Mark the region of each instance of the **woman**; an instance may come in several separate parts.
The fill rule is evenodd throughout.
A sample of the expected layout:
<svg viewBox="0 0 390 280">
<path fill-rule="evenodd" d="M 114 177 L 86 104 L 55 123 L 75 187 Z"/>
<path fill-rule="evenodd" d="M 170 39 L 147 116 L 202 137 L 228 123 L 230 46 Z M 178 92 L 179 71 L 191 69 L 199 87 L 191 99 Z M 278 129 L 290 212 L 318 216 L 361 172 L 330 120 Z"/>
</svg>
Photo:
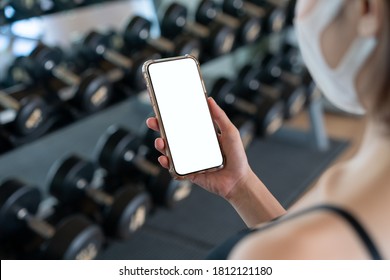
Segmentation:
<svg viewBox="0 0 390 280">
<path fill-rule="evenodd" d="M 209 106 L 214 119 L 221 132 L 219 136 L 226 158 L 226 168 L 216 172 L 191 176 L 192 182 L 226 199 L 236 210 L 250 229 L 239 234 L 228 241 L 211 253 L 210 258 L 255 259 L 368 259 L 390 258 L 390 224 L 387 219 L 390 208 L 390 87 L 388 78 L 390 57 L 390 3 L 386 0 L 298 0 L 296 11 L 295 25 L 299 44 L 305 61 L 315 81 L 330 101 L 345 111 L 359 114 L 366 113 L 369 120 L 361 147 L 351 160 L 334 166 L 325 172 L 311 192 L 307 194 L 286 213 L 286 212 L 250 168 L 237 130 L 213 99 L 209 99 Z M 164 141 L 159 137 L 155 142 L 155 147 L 164 154 Z M 149 118 L 146 123 L 151 129 L 158 130 L 156 118 Z M 168 158 L 163 154 L 158 160 L 163 167 L 168 168 Z"/>
</svg>

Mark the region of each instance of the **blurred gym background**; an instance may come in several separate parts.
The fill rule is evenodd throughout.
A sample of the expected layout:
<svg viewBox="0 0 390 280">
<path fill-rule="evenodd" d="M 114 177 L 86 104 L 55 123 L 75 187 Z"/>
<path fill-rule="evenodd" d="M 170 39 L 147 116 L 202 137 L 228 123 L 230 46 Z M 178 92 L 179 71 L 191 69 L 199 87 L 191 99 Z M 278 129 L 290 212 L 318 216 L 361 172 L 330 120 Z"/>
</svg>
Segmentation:
<svg viewBox="0 0 390 280">
<path fill-rule="evenodd" d="M 184 181 L 174 181 L 157 163 L 158 154 L 153 147 L 154 134 L 146 129 L 145 120 L 152 112 L 140 69 L 145 60 L 191 53 L 198 57 L 209 95 L 215 98 L 239 129 L 253 169 L 285 207 L 289 207 L 310 189 L 324 170 L 336 162 L 347 159 L 359 142 L 365 119 L 342 114 L 326 103 L 312 81 L 302 61 L 297 45 L 292 24 L 295 2 L 286 0 L 199 0 L 193 1 L 171 0 L 130 0 L 114 1 L 92 0 L 0 0 L 0 255 L 2 259 L 203 259 L 211 249 L 246 226 L 226 201 Z"/>
</svg>

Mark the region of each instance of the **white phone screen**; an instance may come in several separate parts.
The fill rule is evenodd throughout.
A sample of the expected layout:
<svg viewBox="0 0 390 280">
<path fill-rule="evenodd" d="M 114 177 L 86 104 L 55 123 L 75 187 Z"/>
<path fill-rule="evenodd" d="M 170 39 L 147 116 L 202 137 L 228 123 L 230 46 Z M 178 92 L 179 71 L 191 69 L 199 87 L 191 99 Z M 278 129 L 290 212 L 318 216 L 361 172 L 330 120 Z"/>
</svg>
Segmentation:
<svg viewBox="0 0 390 280">
<path fill-rule="evenodd" d="M 223 164 L 223 158 L 209 109 L 200 74 L 195 60 L 191 58 L 180 58 L 182 59 L 164 61 L 150 64 L 148 68 L 148 73 L 150 78 L 156 101 L 155 105 L 158 109 L 160 113 L 162 125 L 165 132 L 166 139 L 171 155 L 174 168 L 176 173 L 181 176 L 191 173 L 219 167 Z"/>
</svg>

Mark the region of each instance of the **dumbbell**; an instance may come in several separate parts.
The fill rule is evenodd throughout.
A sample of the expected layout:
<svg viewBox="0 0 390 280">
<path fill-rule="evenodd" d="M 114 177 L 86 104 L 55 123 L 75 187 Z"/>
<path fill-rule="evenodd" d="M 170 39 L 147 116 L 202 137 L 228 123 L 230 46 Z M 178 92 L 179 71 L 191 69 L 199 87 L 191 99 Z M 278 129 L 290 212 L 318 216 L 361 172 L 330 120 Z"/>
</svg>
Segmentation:
<svg viewBox="0 0 390 280">
<path fill-rule="evenodd" d="M 132 85 L 137 90 L 142 90 L 146 88 L 146 86 L 141 75 L 143 63 L 149 59 L 159 57 L 158 53 L 151 53 L 146 56 L 138 53 L 136 59 L 128 57 L 114 50 L 110 46 L 110 37 L 108 35 L 100 33 L 96 31 L 91 31 L 84 39 L 81 45 L 82 51 L 89 61 L 95 61 L 99 59 L 104 60 L 106 66 L 103 66 L 103 68 L 109 69 L 107 75 L 110 76 L 114 76 L 114 81 L 123 80 Z"/>
<path fill-rule="evenodd" d="M 270 3 L 266 1 L 258 2 L 257 5 L 248 1 L 240 0 L 224 0 L 223 3 L 222 8 L 224 12 L 235 17 L 241 17 L 244 15 L 249 15 L 253 17 L 259 18 L 263 21 L 262 28 L 264 32 L 268 34 L 280 32 L 284 28 L 286 20 L 286 12 L 283 8 L 275 6 Z"/>
<path fill-rule="evenodd" d="M 126 27 L 123 34 L 126 45 L 131 48 L 142 48 L 146 46 L 149 46 L 157 50 L 163 54 L 163 56 L 179 56 L 181 55 L 190 54 L 198 58 L 200 55 L 201 49 L 201 45 L 198 39 L 187 36 L 177 36 L 175 40 L 170 40 L 164 37 L 161 37 L 154 39 L 150 37 L 151 22 L 148 20 L 140 16 L 134 16 L 130 21 Z"/>
<path fill-rule="evenodd" d="M 49 118 L 49 106 L 43 97 L 44 90 L 38 87 L 30 87 L 22 85 L 17 85 L 4 90 L 0 90 L 0 125 L 7 125 L 11 127 L 12 132 L 19 136 L 28 136 L 33 134 L 41 129 Z"/>
<path fill-rule="evenodd" d="M 262 62 L 261 70 L 258 78 L 263 84 L 267 84 L 274 87 L 279 87 L 281 90 L 281 97 L 286 105 L 285 114 L 286 118 L 290 118 L 298 114 L 303 108 L 305 104 L 309 85 L 304 81 L 308 75 L 303 65 L 298 62 L 297 54 L 292 52 L 288 53 L 283 52 L 279 55 L 272 55 L 270 54 L 266 55 Z"/>
<path fill-rule="evenodd" d="M 71 155 L 58 161 L 53 165 L 48 174 L 48 182 L 50 193 L 57 198 L 61 205 L 70 207 L 76 211 L 80 211 L 88 215 L 93 217 L 95 221 L 101 223 L 106 234 L 112 237 L 123 239 L 129 239 L 144 223 L 147 215 L 151 207 L 151 200 L 149 194 L 132 184 L 125 185 L 117 190 L 113 195 L 96 186 L 93 181 L 96 169 L 94 163 L 88 161 L 76 155 Z"/>
<path fill-rule="evenodd" d="M 236 30 L 237 42 L 243 44 L 243 45 L 250 44 L 256 41 L 260 38 L 262 29 L 261 23 L 259 17 L 255 17 L 251 15 L 247 15 L 238 19 L 222 12 L 218 10 L 217 5 L 211 0 L 202 0 L 199 5 L 196 12 L 195 17 L 196 21 L 202 24 L 207 25 L 215 21 L 219 23 L 230 27 L 235 30 Z"/>
<path fill-rule="evenodd" d="M 31 62 L 29 58 L 25 56 L 17 56 L 13 61 L 11 65 L 7 68 L 6 74 L 6 78 L 5 79 L 10 86 L 22 84 L 26 85 L 30 85 L 37 84 L 38 81 L 31 76 L 27 70 L 27 66 L 31 66 Z"/>
<path fill-rule="evenodd" d="M 163 35 L 169 38 L 175 38 L 177 34 L 185 32 L 192 36 L 194 36 L 202 41 L 203 50 L 209 57 L 216 57 L 225 54 L 230 53 L 234 46 L 236 38 L 234 30 L 228 26 L 215 23 L 209 24 L 207 26 L 194 22 L 188 22 L 187 15 L 188 12 L 186 7 L 177 3 L 172 3 L 167 9 L 161 22 L 161 31 Z"/>
<path fill-rule="evenodd" d="M 146 89 L 146 84 L 143 75 L 142 68 L 144 61 L 158 59 L 162 57 L 161 53 L 157 50 L 152 48 L 147 47 L 143 48 L 136 48 L 130 47 L 126 45 L 124 37 L 122 33 L 116 31 L 111 29 L 105 32 L 105 36 L 109 42 L 110 48 L 136 61 L 136 66 L 130 77 L 119 82 L 114 84 L 115 88 L 115 92 L 122 93 L 126 96 L 132 96 L 136 94 L 140 91 Z"/>
<path fill-rule="evenodd" d="M 5 240 L 14 238 L 13 236 L 25 235 L 27 228 L 33 235 L 33 239 L 37 238 L 41 240 L 38 246 L 43 252 L 43 257 L 49 259 L 91 259 L 95 258 L 101 248 L 104 241 L 104 236 L 100 228 L 83 216 L 79 215 L 69 216 L 59 222 L 55 226 L 36 216 L 41 200 L 41 193 L 37 188 L 16 179 L 9 179 L 0 184 L 0 237 Z M 24 238 L 23 240 L 16 240 L 15 248 L 26 242 Z"/>
<path fill-rule="evenodd" d="M 189 195 L 191 188 L 189 181 L 179 181 L 173 180 L 169 172 L 158 165 L 155 160 L 150 160 L 147 155 L 150 149 L 143 144 L 143 140 L 127 130 L 116 126 L 113 126 L 108 128 L 106 133 L 99 139 L 95 154 L 100 165 L 110 174 L 114 176 L 124 176 L 132 180 L 137 179 L 141 179 L 145 184 L 145 186 L 150 193 L 155 204 L 169 208 L 174 206 L 178 202 L 182 200 Z M 144 140 L 149 143 L 152 142 L 154 143 L 155 135 L 146 134 Z"/>
<path fill-rule="evenodd" d="M 215 82 L 210 93 L 226 112 L 229 116 L 240 115 L 245 116 L 253 120 L 256 124 L 256 136 L 264 136 L 271 135 L 279 129 L 283 123 L 283 106 L 281 102 L 260 94 L 254 94 L 250 96 L 246 96 L 239 93 L 237 86 L 237 83 L 224 77 L 220 77 Z"/>
<path fill-rule="evenodd" d="M 81 75 L 77 75 L 65 67 L 61 65 L 62 61 L 63 53 L 59 48 L 39 44 L 29 55 L 29 62 L 23 66 L 30 76 L 36 79 L 41 80 L 48 86 L 50 90 L 55 91 L 58 96 L 62 101 L 71 103 L 84 112 L 91 113 L 98 111 L 104 108 L 109 104 L 112 94 L 111 85 L 103 73 L 95 69 L 88 69 Z"/>
</svg>

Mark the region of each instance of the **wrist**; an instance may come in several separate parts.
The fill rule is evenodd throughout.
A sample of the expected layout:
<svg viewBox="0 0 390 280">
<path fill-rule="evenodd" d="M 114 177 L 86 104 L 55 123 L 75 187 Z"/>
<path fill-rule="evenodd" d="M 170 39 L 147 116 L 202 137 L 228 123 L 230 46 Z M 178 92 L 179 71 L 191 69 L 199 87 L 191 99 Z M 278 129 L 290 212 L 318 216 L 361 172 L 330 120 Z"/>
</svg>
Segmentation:
<svg viewBox="0 0 390 280">
<path fill-rule="evenodd" d="M 252 168 L 248 168 L 243 174 L 236 182 L 229 192 L 224 197 L 229 203 L 233 205 L 243 199 L 248 190 L 251 186 L 256 180 L 260 181 L 258 178 L 251 169 Z"/>
<path fill-rule="evenodd" d="M 251 169 L 249 168 L 247 175 L 242 177 L 232 189 L 225 197 L 225 198 L 235 209 L 247 225 L 248 227 L 252 227 L 264 222 L 269 221 L 283 215 L 286 211 L 268 189 Z"/>
</svg>

